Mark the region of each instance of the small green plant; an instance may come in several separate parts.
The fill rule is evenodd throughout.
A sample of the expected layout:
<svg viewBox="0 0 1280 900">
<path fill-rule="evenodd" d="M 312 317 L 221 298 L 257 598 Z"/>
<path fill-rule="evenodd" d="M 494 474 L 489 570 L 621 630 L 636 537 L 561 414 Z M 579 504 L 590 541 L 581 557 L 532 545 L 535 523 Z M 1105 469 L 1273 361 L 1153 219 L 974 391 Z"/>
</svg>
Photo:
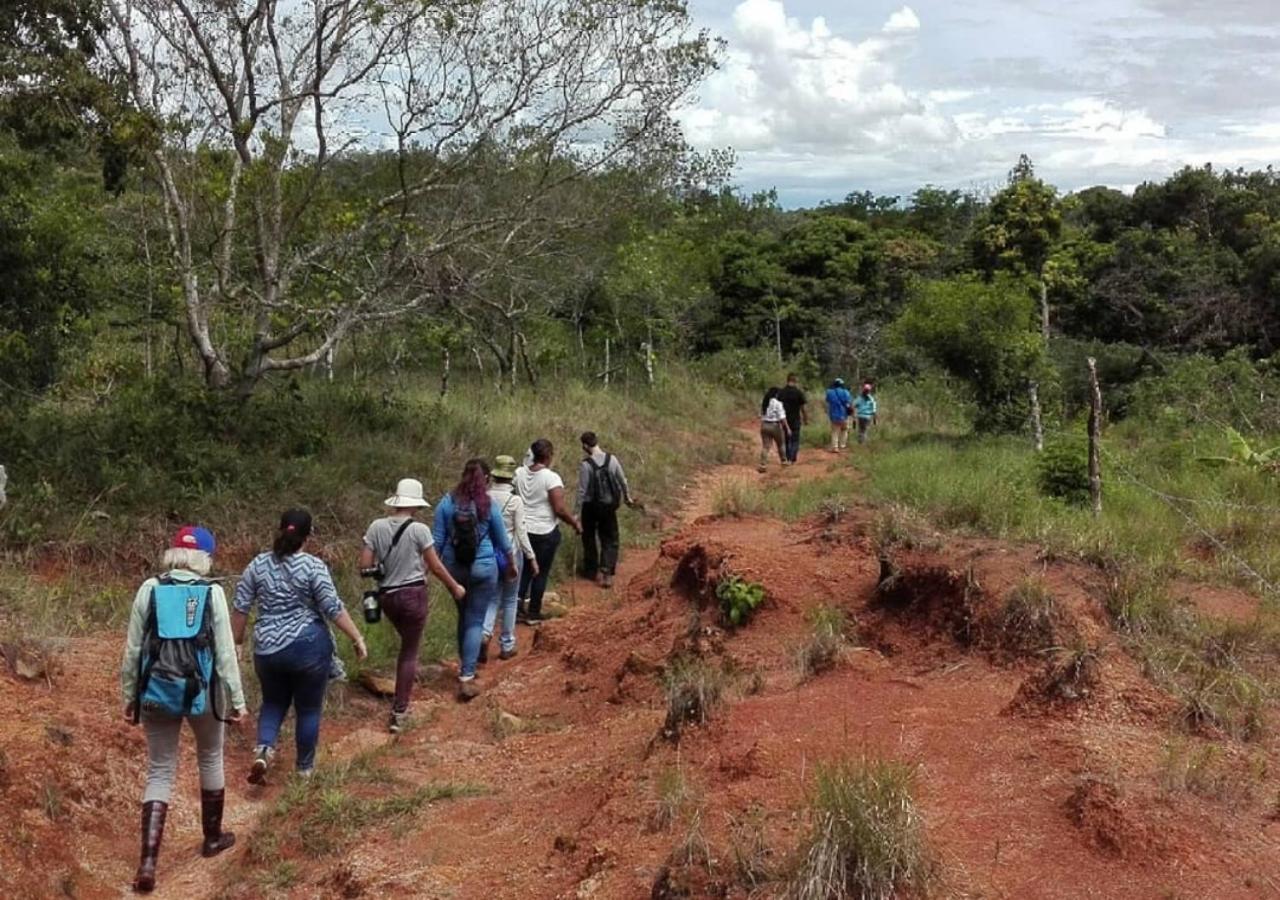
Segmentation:
<svg viewBox="0 0 1280 900">
<path fill-rule="evenodd" d="M 62 790 L 57 784 L 51 781 L 47 781 L 42 784 L 40 791 L 41 806 L 48 820 L 56 822 L 62 817 L 65 811 L 65 804 Z"/>
<path fill-rule="evenodd" d="M 1072 437 L 1048 444 L 1036 460 L 1036 482 L 1039 492 L 1044 496 L 1059 499 L 1071 504 L 1085 505 L 1089 500 L 1088 455 L 1087 446 L 1084 440 Z"/>
<path fill-rule="evenodd" d="M 739 478 L 727 478 L 720 481 L 715 487 L 712 498 L 712 509 L 715 515 L 728 518 L 740 518 L 763 513 L 765 508 L 765 499 L 758 484 Z"/>
<path fill-rule="evenodd" d="M 1207 465 L 1219 467 L 1242 467 L 1257 471 L 1264 471 L 1270 474 L 1277 474 L 1280 470 L 1280 446 L 1261 451 L 1255 451 L 1244 437 L 1232 427 L 1225 428 L 1229 446 L 1229 456 L 1217 456 L 1199 457 L 1197 461 Z"/>
<path fill-rule="evenodd" d="M 730 847 L 736 879 L 753 893 L 779 877 L 773 860 L 774 852 L 768 841 L 765 829 L 765 815 L 762 807 L 754 804 L 742 817 L 728 816 Z"/>
<path fill-rule="evenodd" d="M 1185 792 L 1212 799 L 1238 804 L 1247 803 L 1253 797 L 1253 787 L 1248 778 L 1231 770 L 1224 759 L 1222 748 L 1217 744 L 1206 742 L 1198 744 L 1178 739 L 1167 741 L 1163 750 L 1159 773 L 1160 786 L 1169 794 Z"/>
<path fill-rule="evenodd" d="M 654 808 L 650 823 L 654 831 L 669 831 L 681 817 L 687 807 L 696 802 L 696 794 L 679 766 L 665 768 L 661 771 L 656 782 Z"/>
<path fill-rule="evenodd" d="M 804 844 L 790 894 L 797 900 L 832 900 L 854 896 L 868 900 L 889 900 L 903 890 L 924 892 L 932 878 L 934 866 L 924 838 L 921 817 L 913 799 L 914 769 L 902 763 L 863 758 L 819 765 L 810 797 L 810 833 Z"/>
<path fill-rule="evenodd" d="M 1101 647 L 1089 645 L 1083 637 L 1077 636 L 1071 645 L 1058 651 L 1043 685 L 1043 692 L 1052 698 L 1074 702 L 1086 698 L 1098 684 L 1100 673 Z"/>
<path fill-rule="evenodd" d="M 765 599 L 765 592 L 762 585 L 746 581 L 738 576 L 730 574 L 721 578 L 716 587 L 716 596 L 719 601 L 724 618 L 729 624 L 735 627 L 746 624 Z"/>
<path fill-rule="evenodd" d="M 1179 694 L 1184 722 L 1191 728 L 1200 731 L 1220 731 L 1241 740 L 1255 740 L 1264 730 L 1265 693 L 1262 686 L 1256 679 L 1244 672 L 1205 665 L 1196 667 L 1190 680 L 1181 687 Z"/>
<path fill-rule="evenodd" d="M 922 516 L 905 506 L 895 503 L 891 503 L 877 513 L 871 528 L 871 537 L 878 553 L 884 553 L 898 549 L 910 550 L 917 549 L 936 549 L 940 543 L 931 533 L 927 523 Z"/>
<path fill-rule="evenodd" d="M 678 740 L 682 730 L 687 724 L 705 724 L 723 702 L 729 679 L 723 670 L 700 658 L 686 656 L 677 658 L 668 668 L 663 677 L 668 708 L 663 734 L 672 740 Z"/>
<path fill-rule="evenodd" d="M 269 890 L 287 890 L 292 887 L 298 882 L 299 874 L 298 866 L 294 861 L 286 860 L 278 863 L 262 876 L 260 880 L 263 887 Z"/>
<path fill-rule="evenodd" d="M 837 607 L 822 605 L 811 610 L 808 615 L 811 627 L 809 636 L 796 652 L 796 659 L 802 681 L 834 668 L 845 645 L 848 622 L 846 614 Z"/>
</svg>

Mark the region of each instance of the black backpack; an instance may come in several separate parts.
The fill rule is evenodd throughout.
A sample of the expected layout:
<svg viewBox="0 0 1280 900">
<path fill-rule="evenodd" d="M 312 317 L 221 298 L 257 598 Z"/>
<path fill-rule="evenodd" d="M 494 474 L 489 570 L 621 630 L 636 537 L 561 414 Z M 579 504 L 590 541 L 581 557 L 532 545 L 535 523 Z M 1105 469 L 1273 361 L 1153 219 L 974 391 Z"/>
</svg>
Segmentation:
<svg viewBox="0 0 1280 900">
<path fill-rule="evenodd" d="M 616 510 L 621 504 L 621 492 L 611 470 L 612 456 L 606 452 L 603 464 L 597 465 L 593 457 L 587 457 L 586 461 L 590 464 L 592 470 L 587 492 L 587 501 Z"/>
<path fill-rule="evenodd" d="M 475 561 L 480 540 L 479 536 L 477 511 L 473 502 L 464 505 L 455 505 L 452 530 L 450 540 L 455 562 L 462 566 L 469 566 Z"/>
</svg>

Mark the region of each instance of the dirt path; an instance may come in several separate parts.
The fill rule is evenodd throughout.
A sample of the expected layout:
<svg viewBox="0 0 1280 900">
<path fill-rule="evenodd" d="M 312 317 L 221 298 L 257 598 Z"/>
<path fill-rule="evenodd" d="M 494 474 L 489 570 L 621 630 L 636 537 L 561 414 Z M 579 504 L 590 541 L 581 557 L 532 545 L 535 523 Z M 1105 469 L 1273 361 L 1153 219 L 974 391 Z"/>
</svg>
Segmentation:
<svg viewBox="0 0 1280 900">
<path fill-rule="evenodd" d="M 184 787 L 161 860 L 161 896 L 516 898 L 748 897 L 749 891 L 735 861 L 751 855 L 765 868 L 780 872 L 805 834 L 804 794 L 816 762 L 863 753 L 905 760 L 917 766 L 917 794 L 942 875 L 939 894 L 972 897 L 1280 897 L 1280 827 L 1273 815 L 1280 790 L 1280 753 L 1273 738 L 1249 745 L 1222 742 L 1218 790 L 1196 793 L 1164 787 L 1169 747 L 1185 739 L 1169 730 L 1170 699 L 1155 689 L 1109 633 L 1096 598 L 1096 572 L 1077 565 L 1040 560 L 1033 548 L 957 539 L 895 557 L 910 595 L 905 606 L 889 611 L 877 597 L 880 563 L 871 510 L 858 507 L 797 521 L 713 516 L 724 482 L 740 481 L 744 490 L 787 487 L 850 471 L 847 458 L 807 449 L 798 467 L 756 473 L 746 428 L 739 462 L 715 468 L 692 482 L 661 546 L 626 551 L 614 590 L 579 582 L 561 591 L 573 610 L 535 634 L 521 628 L 519 657 L 483 670 L 484 696 L 467 706 L 453 702 L 446 674 L 426 681 L 414 701 L 420 724 L 397 739 L 381 733 L 382 706 L 349 690 L 345 707 L 326 721 L 322 766 L 372 753 L 404 792 L 445 783 L 481 784 L 480 796 L 440 800 L 311 854 L 289 844 L 274 857 L 258 858 L 243 844 L 214 862 L 199 860 L 193 784 Z M 0 721 L 8 744 L 6 800 L 17 800 L 28 839 L 0 842 L 0 884 L 9 896 L 114 896 L 126 887 L 136 852 L 135 796 L 143 759 L 140 737 L 68 696 L 102 697 L 101 672 L 113 668 L 114 643 L 77 643 L 55 693 L 0 681 Z M 1104 650 L 1097 687 L 1079 704 L 1049 703 L 1039 689 L 1044 658 L 995 653 L 957 627 L 957 613 L 980 615 L 1030 572 L 1038 574 L 1084 635 Z M 680 655 L 699 656 L 732 674 L 729 700 L 707 725 L 688 729 L 678 744 L 660 737 L 666 710 L 658 675 Z M 861 639 L 832 672 L 802 680 L 794 659 L 816 605 L 839 607 L 856 625 Z M 725 633 L 705 603 L 706 592 L 724 570 L 763 584 L 770 599 L 749 627 Z M 229 751 L 230 822 L 246 839 L 282 796 L 279 784 L 255 794 L 239 780 L 250 751 L 243 737 Z M 40 731 L 66 728 L 72 743 L 52 752 L 48 782 L 70 785 L 62 820 L 43 812 L 37 752 L 60 739 Z M 657 821 L 659 786 L 679 775 L 691 795 L 670 824 Z M 674 850 L 706 847 L 691 866 Z M 758 895 L 777 896 L 777 881 L 764 883 Z M 183 783 L 195 779 L 186 756 Z"/>
</svg>

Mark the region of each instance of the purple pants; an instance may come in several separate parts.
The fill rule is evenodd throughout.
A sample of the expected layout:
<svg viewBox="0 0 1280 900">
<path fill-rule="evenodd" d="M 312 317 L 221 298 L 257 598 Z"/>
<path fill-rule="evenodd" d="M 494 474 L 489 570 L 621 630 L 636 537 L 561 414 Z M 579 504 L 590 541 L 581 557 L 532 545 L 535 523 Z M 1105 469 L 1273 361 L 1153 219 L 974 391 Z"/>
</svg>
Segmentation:
<svg viewBox="0 0 1280 900">
<path fill-rule="evenodd" d="M 396 630 L 401 640 L 401 645 L 397 661 L 393 712 L 404 712 L 408 709 L 413 686 L 416 678 L 421 640 L 428 613 L 428 602 L 426 584 L 420 584 L 384 590 L 380 595 L 379 601 L 383 612 Z"/>
</svg>

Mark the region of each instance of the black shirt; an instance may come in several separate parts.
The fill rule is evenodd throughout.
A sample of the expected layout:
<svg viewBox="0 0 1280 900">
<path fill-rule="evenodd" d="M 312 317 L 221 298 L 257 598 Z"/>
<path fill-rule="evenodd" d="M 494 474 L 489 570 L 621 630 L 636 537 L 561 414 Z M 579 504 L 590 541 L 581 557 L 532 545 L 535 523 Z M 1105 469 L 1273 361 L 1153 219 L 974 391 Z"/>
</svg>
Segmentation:
<svg viewBox="0 0 1280 900">
<path fill-rule="evenodd" d="M 786 385 L 777 395 L 785 410 L 788 426 L 793 430 L 801 426 L 802 419 L 802 409 L 806 404 L 807 400 L 803 391 L 794 385 Z"/>
</svg>

